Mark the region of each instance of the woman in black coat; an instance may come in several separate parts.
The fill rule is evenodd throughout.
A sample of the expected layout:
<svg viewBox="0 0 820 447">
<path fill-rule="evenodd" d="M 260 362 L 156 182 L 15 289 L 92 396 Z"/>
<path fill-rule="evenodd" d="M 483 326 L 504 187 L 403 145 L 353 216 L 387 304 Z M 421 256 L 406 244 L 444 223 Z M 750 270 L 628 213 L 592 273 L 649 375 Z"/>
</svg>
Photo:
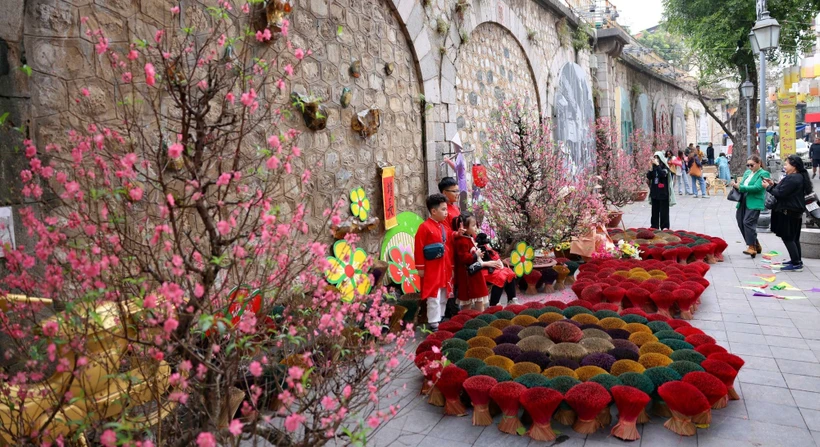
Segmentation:
<svg viewBox="0 0 820 447">
<path fill-rule="evenodd" d="M 802 253 L 799 240 L 802 226 L 802 217 L 805 210 L 805 195 L 811 193 L 813 189 L 808 173 L 800 157 L 793 153 L 786 160 L 784 166 L 787 175 L 781 181 L 776 184 L 770 179 L 763 179 L 763 184 L 767 191 L 778 200 L 772 210 L 771 221 L 771 230 L 781 238 L 789 253 L 791 259 L 780 271 L 802 271 L 803 266 L 802 259 Z"/>
</svg>

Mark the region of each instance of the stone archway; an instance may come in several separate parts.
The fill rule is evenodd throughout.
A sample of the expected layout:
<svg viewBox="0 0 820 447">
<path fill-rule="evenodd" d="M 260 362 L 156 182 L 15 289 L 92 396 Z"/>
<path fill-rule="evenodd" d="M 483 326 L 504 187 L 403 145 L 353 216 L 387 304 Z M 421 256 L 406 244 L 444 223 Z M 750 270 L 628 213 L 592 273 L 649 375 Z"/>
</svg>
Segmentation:
<svg viewBox="0 0 820 447">
<path fill-rule="evenodd" d="M 475 27 L 468 42 L 460 47 L 456 61 L 456 102 L 458 109 L 456 125 L 466 152 L 474 151 L 473 157 L 478 160 L 483 156 L 485 147 L 489 144 L 487 132 L 493 113 L 507 100 L 521 100 L 525 107 L 534 109 L 535 113 L 540 114 L 535 77 L 528 63 L 526 55 L 513 35 L 505 28 L 493 22 L 487 22 Z"/>
<path fill-rule="evenodd" d="M 664 97 L 658 95 L 655 100 L 654 111 L 654 128 L 656 132 L 665 135 L 671 135 L 671 117 L 668 105 Z"/>
<path fill-rule="evenodd" d="M 652 110 L 649 103 L 649 98 L 646 93 L 642 93 L 637 98 L 633 109 L 634 121 L 634 128 L 643 130 L 646 134 L 654 132 L 654 123 L 652 115 Z"/>
<path fill-rule="evenodd" d="M 619 87 L 621 93 L 620 116 L 621 145 L 628 153 L 632 153 L 631 138 L 634 128 L 633 113 L 631 103 L 630 93 L 622 87 Z"/>
<path fill-rule="evenodd" d="M 679 148 L 683 148 L 687 147 L 686 134 L 686 119 L 683 108 L 679 104 L 675 104 L 672 116 L 672 133 Z"/>
<path fill-rule="evenodd" d="M 592 92 L 582 67 L 569 61 L 561 68 L 553 111 L 553 124 L 555 131 L 555 139 L 564 144 L 570 156 L 572 165 L 571 169 L 573 175 L 582 167 L 594 166 L 595 160 L 595 139 L 590 127 L 595 119 Z"/>
</svg>

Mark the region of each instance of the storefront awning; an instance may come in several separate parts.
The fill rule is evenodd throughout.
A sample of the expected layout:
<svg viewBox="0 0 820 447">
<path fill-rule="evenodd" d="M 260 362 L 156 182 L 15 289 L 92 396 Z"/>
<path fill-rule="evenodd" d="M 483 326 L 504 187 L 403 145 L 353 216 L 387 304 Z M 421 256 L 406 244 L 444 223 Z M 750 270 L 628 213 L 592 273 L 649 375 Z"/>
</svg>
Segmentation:
<svg viewBox="0 0 820 447">
<path fill-rule="evenodd" d="M 805 116 L 805 122 L 808 123 L 820 123 L 820 112 L 815 112 L 817 113 L 807 113 Z"/>
</svg>

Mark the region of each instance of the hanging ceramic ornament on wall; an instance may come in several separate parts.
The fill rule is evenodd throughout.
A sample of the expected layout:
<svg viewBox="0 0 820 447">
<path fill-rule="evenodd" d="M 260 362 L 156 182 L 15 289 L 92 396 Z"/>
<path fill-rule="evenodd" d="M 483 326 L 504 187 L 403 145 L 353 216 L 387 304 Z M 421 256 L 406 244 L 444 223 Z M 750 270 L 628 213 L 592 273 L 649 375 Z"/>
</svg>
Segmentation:
<svg viewBox="0 0 820 447">
<path fill-rule="evenodd" d="M 362 136 L 362 138 L 368 138 L 376 133 L 380 125 L 380 109 L 372 108 L 363 111 L 352 117 L 351 124 L 351 128 Z"/>
<path fill-rule="evenodd" d="M 309 98 L 297 93 L 292 93 L 291 98 L 293 105 L 301 112 L 306 125 L 310 130 L 317 131 L 325 129 L 327 125 L 327 111 L 322 103 L 317 99 Z"/>
<path fill-rule="evenodd" d="M 357 60 L 352 62 L 349 68 L 349 72 L 352 77 L 355 78 L 360 78 L 361 76 L 362 64 L 361 60 Z"/>
<path fill-rule="evenodd" d="M 352 98 L 352 92 L 348 87 L 344 87 L 341 94 L 340 99 L 340 103 L 342 107 L 342 108 L 346 108 L 350 105 Z"/>
<path fill-rule="evenodd" d="M 395 64 L 391 62 L 390 63 L 386 63 L 384 67 L 384 70 L 387 76 L 390 76 L 395 70 Z"/>
</svg>

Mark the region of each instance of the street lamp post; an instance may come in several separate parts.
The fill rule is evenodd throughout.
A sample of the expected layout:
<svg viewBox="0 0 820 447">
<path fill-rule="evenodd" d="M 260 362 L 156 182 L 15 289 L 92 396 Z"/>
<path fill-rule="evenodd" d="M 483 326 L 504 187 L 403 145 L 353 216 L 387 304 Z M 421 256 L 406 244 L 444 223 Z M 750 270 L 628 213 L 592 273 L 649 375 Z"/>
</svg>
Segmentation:
<svg viewBox="0 0 820 447">
<path fill-rule="evenodd" d="M 747 139 L 747 161 L 751 156 L 751 149 L 752 145 L 751 132 L 750 107 L 751 101 L 754 94 L 754 85 L 749 81 L 747 72 L 747 78 L 745 82 L 741 84 L 741 91 L 746 103 Z"/>
<path fill-rule="evenodd" d="M 759 2 L 759 14 L 758 19 L 749 35 L 751 45 L 754 53 L 760 55 L 760 65 L 759 96 L 760 106 L 759 119 L 760 125 L 758 130 L 760 155 L 763 156 L 766 152 L 766 133 L 767 129 L 766 112 L 766 53 L 770 50 L 775 49 L 778 45 L 780 34 L 780 26 L 776 19 L 770 17 L 765 5 L 765 0 Z"/>
</svg>

